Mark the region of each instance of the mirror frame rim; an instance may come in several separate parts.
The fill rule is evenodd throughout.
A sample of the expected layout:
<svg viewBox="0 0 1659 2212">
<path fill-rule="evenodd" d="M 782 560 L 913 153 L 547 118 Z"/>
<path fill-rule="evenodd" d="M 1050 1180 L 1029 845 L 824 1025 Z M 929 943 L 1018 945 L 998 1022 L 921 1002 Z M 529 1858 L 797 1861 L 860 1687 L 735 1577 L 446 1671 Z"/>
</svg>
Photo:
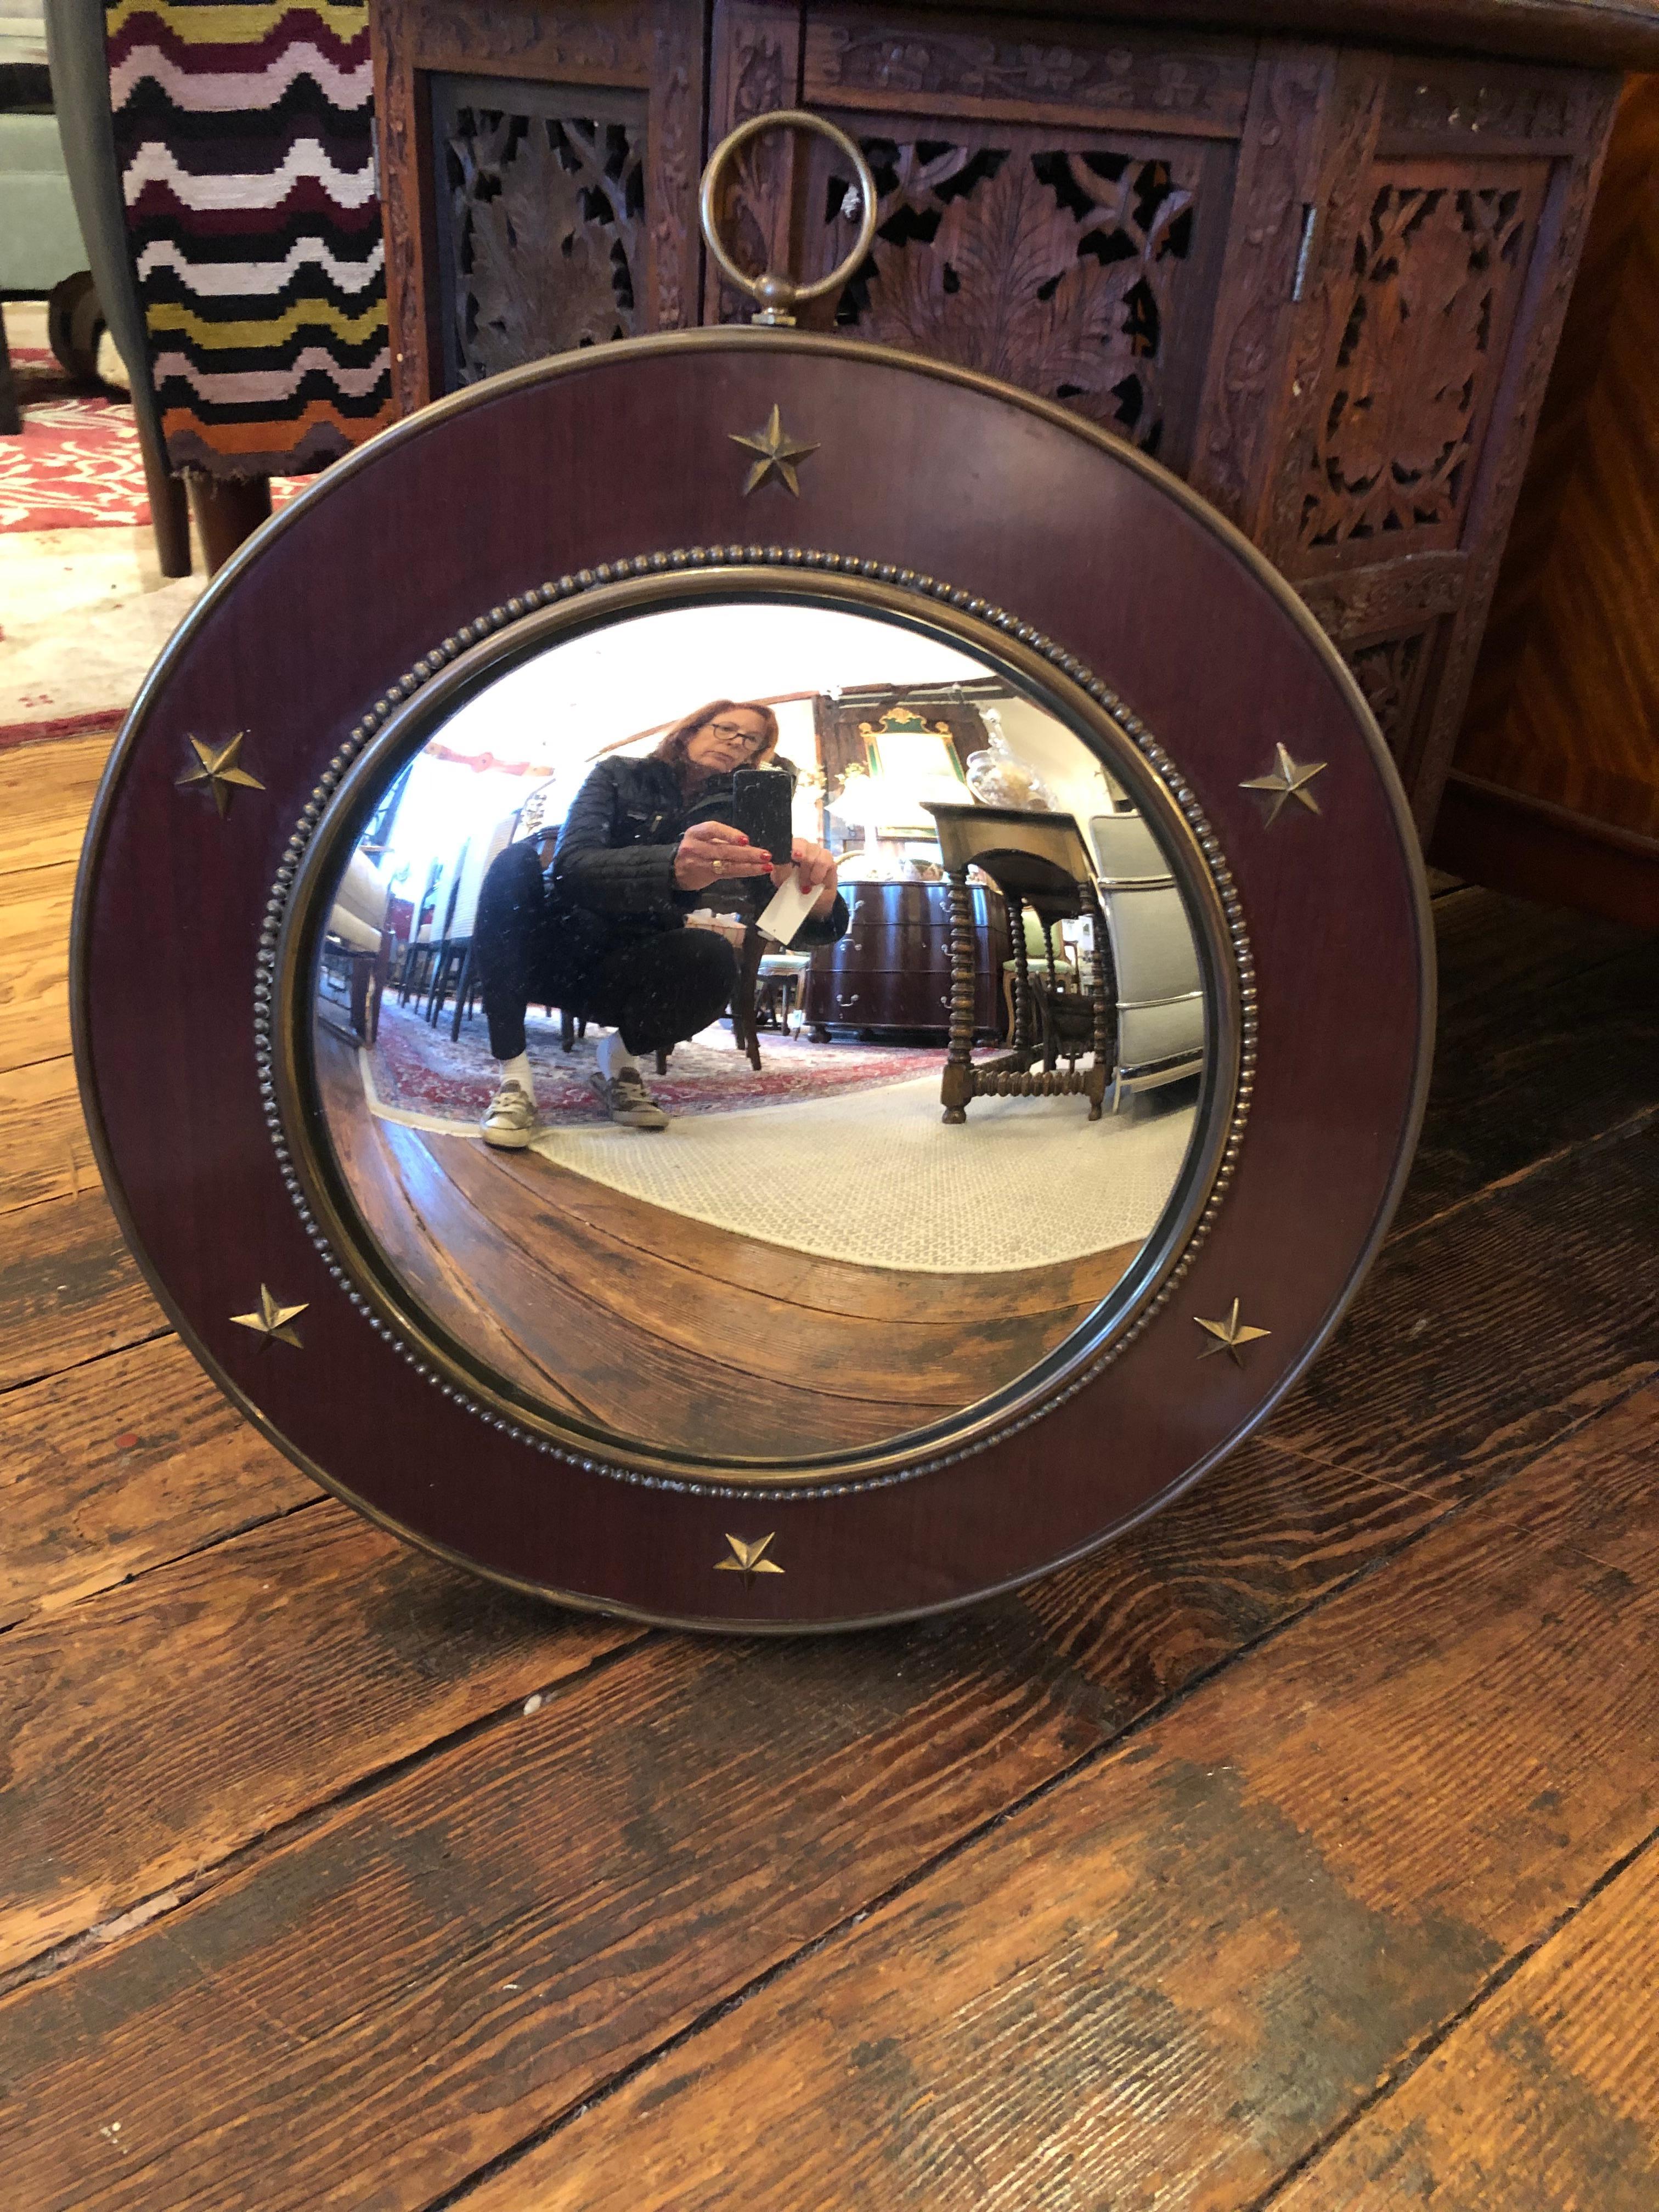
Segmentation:
<svg viewBox="0 0 1659 2212">
<path fill-rule="evenodd" d="M 1094 1554 L 1167 1507 L 1259 1429 L 1328 1344 L 1382 1243 L 1404 1190 L 1425 1116 L 1432 1067 L 1437 982 L 1433 928 L 1419 839 L 1390 754 L 1352 673 L 1291 585 L 1228 518 L 1156 460 L 1062 405 L 974 369 L 835 335 L 722 325 L 656 333 L 533 362 L 447 396 L 347 453 L 261 527 L 217 573 L 170 637 L 139 689 L 109 755 L 91 811 L 71 910 L 69 1012 L 75 1066 L 91 1146 L 112 1213 L 145 1284 L 202 1370 L 248 1425 L 319 1486 L 403 1541 L 497 1586 L 583 1611 L 674 1628 L 748 1636 L 836 1632 L 940 1616 L 1006 1594 Z M 481 1547 L 477 1533 L 449 1538 L 407 1492 L 386 1502 L 366 1496 L 332 1471 L 337 1437 L 301 1441 L 265 1404 L 244 1346 L 225 1341 L 218 1310 L 173 1282 L 142 1231 L 121 1165 L 125 1137 L 111 1126 L 95 1045 L 103 873 L 137 763 L 167 729 L 167 688 L 232 595 L 293 532 L 356 482 L 459 418 L 619 365 L 699 356 L 732 364 L 791 358 L 894 372 L 988 401 L 1101 456 L 1168 501 L 1248 575 L 1320 665 L 1369 761 L 1402 876 L 1401 915 L 1407 927 L 1416 1020 L 1399 1035 L 1398 1057 L 1408 1073 L 1392 1145 L 1364 1231 L 1352 1238 L 1311 1328 L 1298 1330 L 1292 1355 L 1158 1486 L 1127 1504 L 1090 1508 L 1010 1559 L 988 1559 L 945 1583 L 905 1553 L 903 1578 L 878 1598 L 837 1563 L 826 1596 L 798 1607 L 790 1584 L 710 1587 L 704 1573 L 668 1597 L 639 1595 L 636 1574 L 570 1562 L 571 1574 L 520 1565 Z M 705 1506 L 670 1515 L 676 1540 L 712 1539 L 723 1516 Z M 790 1492 L 801 1526 L 836 1511 L 831 1493 Z M 607 1563 L 635 1530 L 632 1517 L 613 1516 Z M 837 1562 L 847 1555 L 840 1520 L 829 1527 Z M 781 1607 L 755 1602 L 783 1591 Z"/>
<path fill-rule="evenodd" d="M 1172 1295 L 1216 1220 L 1242 1146 L 1257 1055 L 1253 960 L 1231 872 L 1212 825 L 1152 732 L 1082 663 L 1015 617 L 939 580 L 909 578 L 878 562 L 795 547 L 750 545 L 650 552 L 527 592 L 518 606 L 490 611 L 429 650 L 360 724 L 363 738 L 337 756 L 301 813 L 271 895 L 256 989 L 256 1051 L 268 1127 L 291 1198 L 325 1266 L 345 1266 L 353 1299 L 377 1310 L 382 1333 L 414 1369 L 473 1413 L 535 1448 L 615 1479 L 756 1500 L 813 1491 L 848 1492 L 930 1474 L 1006 1441 L 1096 1379 Z M 1198 1123 L 1168 1196 L 1129 1268 L 1088 1318 L 1019 1376 L 935 1422 L 849 1452 L 762 1460 L 654 1449 L 603 1430 L 586 1432 L 521 1394 L 428 1313 L 364 1222 L 326 1131 L 310 1034 L 317 941 L 348 842 L 387 783 L 454 711 L 543 651 L 628 619 L 699 604 L 750 604 L 771 599 L 862 615 L 951 642 L 1018 685 L 1157 811 L 1158 834 L 1180 889 L 1204 977 L 1207 1034 Z"/>
</svg>

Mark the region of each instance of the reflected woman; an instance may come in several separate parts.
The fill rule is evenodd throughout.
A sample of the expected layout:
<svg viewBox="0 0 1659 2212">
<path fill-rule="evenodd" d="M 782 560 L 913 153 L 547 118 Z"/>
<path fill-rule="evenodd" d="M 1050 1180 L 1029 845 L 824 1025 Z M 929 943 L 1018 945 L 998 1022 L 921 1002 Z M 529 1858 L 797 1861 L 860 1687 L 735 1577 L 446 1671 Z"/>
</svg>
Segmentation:
<svg viewBox="0 0 1659 2212">
<path fill-rule="evenodd" d="M 752 917 L 793 869 L 802 888 L 820 894 L 794 942 L 805 945 L 835 942 L 848 924 L 831 855 L 821 847 L 796 839 L 790 867 L 777 867 L 732 824 L 732 776 L 738 768 L 771 765 L 778 740 L 777 719 L 768 706 L 715 700 L 673 726 L 649 757 L 612 756 L 593 768 L 572 805 L 545 874 L 541 839 L 509 845 L 491 866 L 481 889 L 473 933 L 473 951 L 500 1083 L 481 1127 L 485 1142 L 505 1150 L 528 1146 L 538 1130 L 533 1079 L 526 1048 L 525 1015 L 531 1003 L 551 1006 L 611 1030 L 599 1042 L 592 1085 L 614 1121 L 640 1130 L 661 1130 L 669 1115 L 647 1089 L 635 1055 L 670 1048 L 708 1027 L 728 1004 L 737 976 L 735 955 L 723 935 L 685 926 L 692 908 L 707 904 Z"/>
</svg>

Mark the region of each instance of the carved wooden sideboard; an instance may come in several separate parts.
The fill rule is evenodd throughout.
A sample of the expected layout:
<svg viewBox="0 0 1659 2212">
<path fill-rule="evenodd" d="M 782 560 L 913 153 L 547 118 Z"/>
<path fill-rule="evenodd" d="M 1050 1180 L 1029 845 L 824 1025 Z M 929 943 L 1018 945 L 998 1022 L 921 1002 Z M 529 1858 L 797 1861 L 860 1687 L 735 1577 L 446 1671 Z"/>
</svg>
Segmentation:
<svg viewBox="0 0 1659 2212">
<path fill-rule="evenodd" d="M 1202 15 L 1238 30 L 1186 28 L 1182 7 L 988 14 L 895 10 L 855 0 L 372 0 L 393 352 L 402 408 L 544 352 L 747 312 L 704 265 L 694 202 L 706 151 L 740 119 L 786 105 L 815 108 L 860 138 L 882 194 L 872 256 L 822 317 L 861 336 L 976 367 L 1064 402 L 1159 458 L 1237 521 L 1299 589 L 1348 659 L 1395 751 L 1425 832 L 1435 816 L 1577 256 L 1623 67 L 1659 61 L 1659 11 L 1585 0 L 1261 7 L 1212 0 Z M 751 144 L 729 189 L 726 231 L 757 269 L 790 246 L 798 269 L 827 272 L 854 235 L 833 149 L 770 136 Z"/>
<path fill-rule="evenodd" d="M 1659 74 L 1628 80 L 1502 568 L 1437 830 L 1435 858 L 1496 888 L 1587 907 L 1650 928 L 1659 926 Z"/>
</svg>

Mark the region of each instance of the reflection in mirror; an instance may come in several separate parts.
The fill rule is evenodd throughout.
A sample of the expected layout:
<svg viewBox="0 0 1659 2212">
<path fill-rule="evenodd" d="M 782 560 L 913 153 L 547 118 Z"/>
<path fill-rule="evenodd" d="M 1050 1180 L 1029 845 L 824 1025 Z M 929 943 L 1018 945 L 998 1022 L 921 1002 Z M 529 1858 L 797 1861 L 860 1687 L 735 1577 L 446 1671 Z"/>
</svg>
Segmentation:
<svg viewBox="0 0 1659 2212">
<path fill-rule="evenodd" d="M 954 1418 L 1030 1370 L 1109 1297 L 1164 1215 L 1193 1142 L 1206 1038 L 1194 925 L 1159 836 L 1089 745 L 1042 705 L 957 646 L 884 619 L 788 601 L 694 605 L 634 617 L 550 646 L 470 696 L 386 784 L 334 888 L 314 983 L 314 1056 L 324 1126 L 357 1212 L 410 1296 L 481 1366 L 569 1425 L 649 1452 L 774 1462 L 860 1451 Z"/>
</svg>

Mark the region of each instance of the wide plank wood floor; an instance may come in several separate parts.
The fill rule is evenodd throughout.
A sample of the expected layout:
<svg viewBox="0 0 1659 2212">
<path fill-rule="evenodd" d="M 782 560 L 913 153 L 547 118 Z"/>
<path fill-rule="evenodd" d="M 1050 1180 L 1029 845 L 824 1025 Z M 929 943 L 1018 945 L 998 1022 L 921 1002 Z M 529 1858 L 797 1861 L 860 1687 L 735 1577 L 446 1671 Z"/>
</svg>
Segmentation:
<svg viewBox="0 0 1659 2212">
<path fill-rule="evenodd" d="M 1651 939 L 1459 888 L 1439 897 L 1441 1058 L 1420 1158 L 1395 1231 L 1349 1322 L 1262 1437 L 1105 1555 L 957 1620 L 808 1644 L 742 1645 L 562 1615 L 475 1583 L 355 1521 L 234 1417 L 172 1335 L 122 1247 L 92 1169 L 64 1053 L 68 878 L 98 750 L 83 739 L 0 754 L 0 897 L 15 951 L 0 1007 L 0 2192 L 6 2212 L 680 2212 L 680 2208 L 1160 2212 L 1652 2212 L 1659 2184 L 1659 998 Z M 592 1186 L 560 1194 L 560 1234 L 608 1269 L 644 1252 L 626 1209 Z M 852 1341 L 881 1319 L 853 1269 L 821 1290 Z M 649 1252 L 653 1269 L 699 1265 L 696 1241 Z M 726 1294 L 763 1301 L 778 1285 L 737 1269 Z"/>
</svg>

